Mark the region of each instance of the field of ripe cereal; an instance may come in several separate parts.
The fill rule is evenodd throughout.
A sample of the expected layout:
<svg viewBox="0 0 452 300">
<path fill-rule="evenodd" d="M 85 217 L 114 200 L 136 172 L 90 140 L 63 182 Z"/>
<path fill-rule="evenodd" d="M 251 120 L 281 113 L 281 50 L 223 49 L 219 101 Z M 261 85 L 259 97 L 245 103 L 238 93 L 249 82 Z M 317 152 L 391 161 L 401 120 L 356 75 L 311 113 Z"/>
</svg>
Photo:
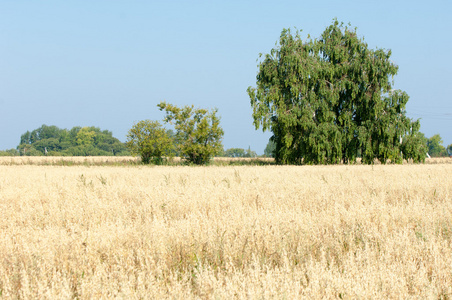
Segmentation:
<svg viewBox="0 0 452 300">
<path fill-rule="evenodd" d="M 125 298 L 228 299 L 365 298 L 380 299 L 409 297 L 443 299 L 452 298 L 452 165 L 446 161 L 432 164 L 414 165 L 267 166 L 158 167 L 154 166 L 67 166 L 23 164 L 0 164 L 0 298 L 37 298 L 60 299 Z"/>
</svg>

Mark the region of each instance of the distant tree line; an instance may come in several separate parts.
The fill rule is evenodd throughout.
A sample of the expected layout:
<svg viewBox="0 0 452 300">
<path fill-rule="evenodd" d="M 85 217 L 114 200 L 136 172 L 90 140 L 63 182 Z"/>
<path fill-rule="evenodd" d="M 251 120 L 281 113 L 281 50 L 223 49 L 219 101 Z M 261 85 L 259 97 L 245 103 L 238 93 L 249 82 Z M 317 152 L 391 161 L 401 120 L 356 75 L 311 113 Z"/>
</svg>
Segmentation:
<svg viewBox="0 0 452 300">
<path fill-rule="evenodd" d="M 19 156 L 20 154 L 18 150 L 16 149 L 8 149 L 6 150 L 0 150 L 0 156 Z"/>
<path fill-rule="evenodd" d="M 93 129 L 92 131 L 96 133 L 100 132 L 106 135 L 103 139 L 103 143 L 93 143 L 86 148 L 86 141 L 84 145 L 80 145 L 83 139 L 81 138 L 86 130 L 83 130 L 79 136 L 78 143 L 72 147 L 64 148 L 67 144 L 62 136 L 72 133 L 76 137 L 83 127 L 75 127 L 69 131 L 65 129 L 59 129 L 55 126 L 48 126 L 44 125 L 39 128 L 30 132 L 28 131 L 21 136 L 21 143 L 16 149 L 0 150 L 0 156 L 14 156 L 25 155 L 30 156 L 35 155 L 40 156 L 44 155 L 47 148 L 47 155 L 63 156 L 83 156 L 85 152 L 90 156 L 95 156 L 100 155 L 104 156 L 115 155 L 122 156 L 131 154 L 126 147 L 125 143 L 121 143 L 118 139 L 114 138 L 109 130 L 100 131 L 100 129 L 93 127 L 84 127 Z M 267 157 L 274 157 L 276 148 L 276 144 L 271 138 L 265 147 L 263 155 L 259 155 L 250 149 L 236 148 L 231 148 L 224 150 L 219 150 L 215 156 L 220 157 L 240 158 Z M 438 133 L 428 139 L 421 133 L 423 143 L 427 148 L 427 152 L 430 157 L 443 157 L 452 156 L 452 143 L 444 148 L 442 139 Z M 165 129 L 159 125 L 153 125 L 161 127 L 169 139 L 171 146 L 169 147 L 170 157 L 176 157 L 180 155 L 175 144 L 175 133 L 170 129 Z M 145 126 L 150 121 L 141 121 L 139 126 Z M 55 147 L 60 139 L 63 141 L 62 145 Z M 99 150 L 91 150 L 97 145 Z M 147 131 L 146 135 L 147 137 L 151 134 Z M 60 132 L 66 131 L 65 134 Z"/>
<path fill-rule="evenodd" d="M 221 157 L 240 158 L 251 158 L 258 157 L 257 153 L 256 152 L 251 150 L 250 147 L 248 149 L 238 148 L 230 148 L 225 150 L 217 155 L 217 156 Z"/>
<path fill-rule="evenodd" d="M 65 129 L 61 129 L 56 126 L 51 126 L 44 125 L 32 131 L 28 131 L 21 135 L 20 143 L 15 154 L 25 156 L 41 156 L 45 155 L 54 156 L 118 156 L 131 155 L 124 143 L 112 136 L 112 132 L 106 130 L 102 130 L 96 127 L 74 127 L 69 130 Z M 8 150 L 9 154 L 13 151 Z"/>
</svg>

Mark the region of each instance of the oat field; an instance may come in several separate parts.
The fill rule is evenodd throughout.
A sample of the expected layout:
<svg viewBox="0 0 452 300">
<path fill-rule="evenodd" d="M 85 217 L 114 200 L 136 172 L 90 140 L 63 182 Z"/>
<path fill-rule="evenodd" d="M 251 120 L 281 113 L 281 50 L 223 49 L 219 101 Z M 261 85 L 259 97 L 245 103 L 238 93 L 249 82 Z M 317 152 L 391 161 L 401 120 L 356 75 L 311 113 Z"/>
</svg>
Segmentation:
<svg viewBox="0 0 452 300">
<path fill-rule="evenodd" d="M 452 299 L 452 165 L 446 160 L 420 165 L 267 166 L 212 166 L 208 167 L 166 166 L 68 166 L 0 163 L 0 298 L 11 299 L 159 299 L 163 298 L 180 299 L 388 299 L 401 298 Z"/>
</svg>

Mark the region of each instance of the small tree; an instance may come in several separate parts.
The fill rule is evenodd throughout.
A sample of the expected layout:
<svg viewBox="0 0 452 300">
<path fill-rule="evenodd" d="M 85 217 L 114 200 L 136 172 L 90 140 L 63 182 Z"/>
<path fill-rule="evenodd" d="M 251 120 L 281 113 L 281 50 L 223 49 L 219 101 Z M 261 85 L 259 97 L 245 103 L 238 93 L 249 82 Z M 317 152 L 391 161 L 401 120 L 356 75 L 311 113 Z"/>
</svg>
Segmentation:
<svg viewBox="0 0 452 300">
<path fill-rule="evenodd" d="M 435 135 L 428 139 L 427 142 L 428 152 L 431 157 L 442 157 L 447 156 L 447 151 L 445 147 L 443 145 L 443 141 L 439 134 L 435 134 Z"/>
<path fill-rule="evenodd" d="M 160 164 L 163 156 L 171 156 L 171 152 L 174 147 L 174 141 L 160 123 L 156 121 L 145 120 L 137 123 L 128 132 L 126 145 L 130 150 L 133 155 L 140 155 L 144 164 L 149 164 L 152 158 L 155 163 Z"/>
<path fill-rule="evenodd" d="M 160 110 L 166 112 L 165 122 L 169 123 L 174 125 L 176 132 L 175 137 L 181 156 L 189 162 L 196 164 L 206 164 L 210 159 L 221 151 L 223 146 L 221 142 L 224 132 L 220 125 L 220 121 L 216 114 L 217 110 L 209 111 L 205 109 L 196 109 L 192 106 L 187 106 L 180 108 L 162 101 L 158 106 Z"/>
<path fill-rule="evenodd" d="M 419 132 L 416 127 L 414 131 L 413 129 L 406 137 L 403 138 L 402 146 L 401 144 L 402 151 L 406 157 L 409 157 L 413 159 L 413 161 L 424 161 L 427 156 L 427 152 L 428 150 L 426 145 L 428 140 L 423 133 Z M 416 123 L 416 126 L 420 126 L 419 123 Z"/>
<path fill-rule="evenodd" d="M 267 157 L 273 157 L 275 156 L 274 153 L 276 150 L 276 143 L 270 138 L 267 144 L 265 149 L 264 150 L 264 155 Z"/>
</svg>

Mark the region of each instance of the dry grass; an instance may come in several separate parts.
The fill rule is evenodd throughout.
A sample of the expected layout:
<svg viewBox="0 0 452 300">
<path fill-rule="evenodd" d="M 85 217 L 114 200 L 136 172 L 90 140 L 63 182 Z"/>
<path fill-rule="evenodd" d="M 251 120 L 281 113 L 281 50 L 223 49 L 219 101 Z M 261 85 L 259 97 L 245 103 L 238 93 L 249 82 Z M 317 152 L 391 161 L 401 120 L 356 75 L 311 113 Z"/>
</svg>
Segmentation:
<svg viewBox="0 0 452 300">
<path fill-rule="evenodd" d="M 136 165 L 141 163 L 141 159 L 139 157 L 125 156 L 80 156 L 76 157 L 72 156 L 67 157 L 59 156 L 0 156 L 0 165 L 57 165 L 61 166 L 84 165 L 88 166 L 95 165 Z M 270 164 L 274 162 L 274 158 L 265 158 L 261 157 L 255 158 L 239 158 L 215 157 L 213 160 L 213 164 L 219 165 L 244 164 L 251 164 L 259 162 L 263 164 Z M 446 157 L 441 158 L 427 158 L 424 164 L 452 164 L 452 158 Z M 181 162 L 180 158 L 176 157 L 171 159 L 171 162 L 177 164 Z M 405 161 L 404 164 L 412 164 L 409 162 Z M 376 164 L 380 164 L 377 160 Z M 359 163 L 359 158 L 357 162 Z"/>
<path fill-rule="evenodd" d="M 125 156 L 67 156 L 69 157 L 61 156 L 0 156 L 0 165 L 97 165 L 120 164 L 136 164 L 141 161 L 139 157 Z"/>
<path fill-rule="evenodd" d="M 420 165 L 331 166 L 195 167 L 142 167 L 1 165 L 0 170 L 0 291 L 2 298 L 132 298 L 220 299 L 317 298 L 416 298 L 447 299 L 452 297 L 452 168 L 450 164 L 439 163 Z"/>
<path fill-rule="evenodd" d="M 53 165 L 64 166 L 83 165 L 87 166 L 100 165 L 120 165 L 120 166 L 141 164 L 141 160 L 139 157 L 125 156 L 90 156 L 86 157 L 82 156 L 77 157 L 69 156 L 71 157 L 55 156 L 0 156 L 0 165 Z M 274 159 L 270 158 L 237 158 L 215 157 L 213 160 L 213 164 L 219 165 L 238 164 L 255 164 L 259 163 L 266 164 L 270 164 L 274 162 Z M 178 157 L 168 159 L 168 164 L 176 165 L 177 164 L 181 164 L 182 160 Z"/>
</svg>

